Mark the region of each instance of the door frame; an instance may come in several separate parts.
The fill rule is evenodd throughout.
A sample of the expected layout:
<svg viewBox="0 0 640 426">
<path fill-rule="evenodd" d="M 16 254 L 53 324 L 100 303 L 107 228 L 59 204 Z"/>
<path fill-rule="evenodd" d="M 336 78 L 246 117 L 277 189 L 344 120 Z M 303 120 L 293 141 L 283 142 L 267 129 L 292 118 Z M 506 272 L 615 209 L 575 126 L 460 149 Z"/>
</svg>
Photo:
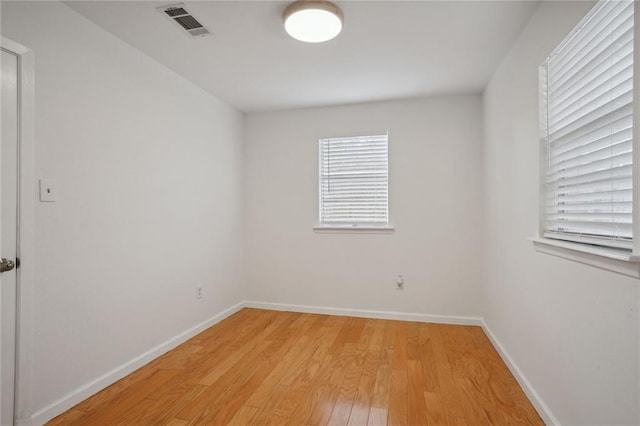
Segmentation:
<svg viewBox="0 0 640 426">
<path fill-rule="evenodd" d="M 18 425 L 30 424 L 33 413 L 32 396 L 32 378 L 34 343 L 34 307 L 35 286 L 34 277 L 35 231 L 35 201 L 37 197 L 37 189 L 34 170 L 34 150 L 35 146 L 34 129 L 34 51 L 5 37 L 0 37 L 0 47 L 15 54 L 18 59 L 19 86 L 18 91 L 18 193 L 17 238 L 17 257 L 21 260 L 16 275 L 16 357 L 14 391 L 14 423 Z"/>
</svg>

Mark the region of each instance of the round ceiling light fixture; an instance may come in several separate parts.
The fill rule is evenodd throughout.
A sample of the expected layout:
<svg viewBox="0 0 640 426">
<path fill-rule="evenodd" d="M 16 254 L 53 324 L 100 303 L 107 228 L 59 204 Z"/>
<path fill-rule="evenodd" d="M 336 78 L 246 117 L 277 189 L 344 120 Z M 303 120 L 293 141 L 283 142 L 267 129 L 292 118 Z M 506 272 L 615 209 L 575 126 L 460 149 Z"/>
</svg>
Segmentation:
<svg viewBox="0 0 640 426">
<path fill-rule="evenodd" d="M 285 10 L 283 14 L 283 19 L 286 32 L 293 38 L 303 42 L 314 43 L 324 42 L 332 39 L 338 35 L 342 30 L 343 18 L 342 12 L 340 8 L 334 4 L 328 1 L 318 0 L 299 0 L 289 5 Z"/>
</svg>

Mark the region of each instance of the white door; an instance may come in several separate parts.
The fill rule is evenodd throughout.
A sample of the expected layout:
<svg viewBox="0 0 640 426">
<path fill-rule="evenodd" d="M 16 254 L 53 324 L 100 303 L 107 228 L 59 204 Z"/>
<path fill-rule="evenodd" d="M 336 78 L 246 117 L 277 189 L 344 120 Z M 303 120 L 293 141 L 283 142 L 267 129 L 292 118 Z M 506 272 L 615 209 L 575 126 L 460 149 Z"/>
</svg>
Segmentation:
<svg viewBox="0 0 640 426">
<path fill-rule="evenodd" d="M 13 264 L 16 260 L 17 248 L 17 187 L 19 127 L 19 57 L 8 50 L 1 49 L 1 123 L 0 160 L 0 252 L 2 260 L 0 264 L 0 329 L 1 336 L 0 343 L 0 426 L 13 425 L 14 419 L 16 337 L 16 318 L 17 272 Z"/>
</svg>

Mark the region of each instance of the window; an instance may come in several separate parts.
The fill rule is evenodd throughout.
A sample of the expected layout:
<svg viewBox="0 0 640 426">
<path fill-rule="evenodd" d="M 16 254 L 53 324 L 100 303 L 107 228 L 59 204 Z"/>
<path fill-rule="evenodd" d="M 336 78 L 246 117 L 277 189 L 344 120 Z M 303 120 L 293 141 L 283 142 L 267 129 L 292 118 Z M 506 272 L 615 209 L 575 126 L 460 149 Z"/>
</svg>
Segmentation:
<svg viewBox="0 0 640 426">
<path fill-rule="evenodd" d="M 631 251 L 633 239 L 633 104 L 634 6 L 632 1 L 600 1 L 548 58 L 541 67 L 541 124 L 543 149 L 542 166 L 541 229 L 543 237 Z"/>
<path fill-rule="evenodd" d="M 319 145 L 319 219 L 321 227 L 389 227 L 388 190 L 388 135 L 379 135 L 320 139 Z"/>
</svg>

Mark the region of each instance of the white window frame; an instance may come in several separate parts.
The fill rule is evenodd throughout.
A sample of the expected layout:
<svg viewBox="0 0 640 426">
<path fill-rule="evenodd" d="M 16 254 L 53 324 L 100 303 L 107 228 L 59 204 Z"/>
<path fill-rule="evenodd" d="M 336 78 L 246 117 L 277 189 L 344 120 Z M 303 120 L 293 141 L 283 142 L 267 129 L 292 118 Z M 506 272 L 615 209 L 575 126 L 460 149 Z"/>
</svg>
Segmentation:
<svg viewBox="0 0 640 426">
<path fill-rule="evenodd" d="M 316 199 L 318 204 L 317 207 L 317 221 L 313 228 L 316 233 L 360 233 L 383 234 L 393 233 L 395 229 L 391 222 L 391 181 L 390 170 L 388 172 L 387 179 L 387 223 L 377 224 L 364 223 L 348 224 L 329 224 L 320 222 L 322 205 L 321 196 L 321 187 L 322 183 L 321 174 L 321 141 L 325 139 L 342 138 L 354 138 L 373 135 L 387 135 L 387 165 L 390 169 L 391 147 L 391 140 L 389 136 L 389 132 L 386 130 L 381 132 L 361 132 L 344 136 L 338 136 L 322 137 L 317 140 L 318 148 L 318 167 L 316 175 L 318 180 L 316 186 L 318 191 Z"/>
<path fill-rule="evenodd" d="M 545 93 L 542 89 L 546 81 L 546 61 L 539 67 L 540 144 L 539 209 L 539 218 L 536 236 L 530 238 L 538 252 L 556 256 L 635 278 L 640 278 L 640 212 L 640 138 L 636 136 L 640 129 L 640 33 L 640 6 L 636 3 L 634 13 L 634 34 L 633 49 L 634 61 L 633 70 L 634 74 L 633 79 L 634 90 L 633 95 L 633 155 L 633 183 L 632 192 L 633 196 L 632 209 L 633 213 L 632 226 L 633 237 L 631 250 L 623 250 L 549 238 L 544 237 L 545 205 L 545 188 L 546 136 L 543 131 L 546 120 L 546 113 L 544 109 L 546 105 Z M 581 27 L 582 21 L 572 31 L 569 36 Z"/>
</svg>

